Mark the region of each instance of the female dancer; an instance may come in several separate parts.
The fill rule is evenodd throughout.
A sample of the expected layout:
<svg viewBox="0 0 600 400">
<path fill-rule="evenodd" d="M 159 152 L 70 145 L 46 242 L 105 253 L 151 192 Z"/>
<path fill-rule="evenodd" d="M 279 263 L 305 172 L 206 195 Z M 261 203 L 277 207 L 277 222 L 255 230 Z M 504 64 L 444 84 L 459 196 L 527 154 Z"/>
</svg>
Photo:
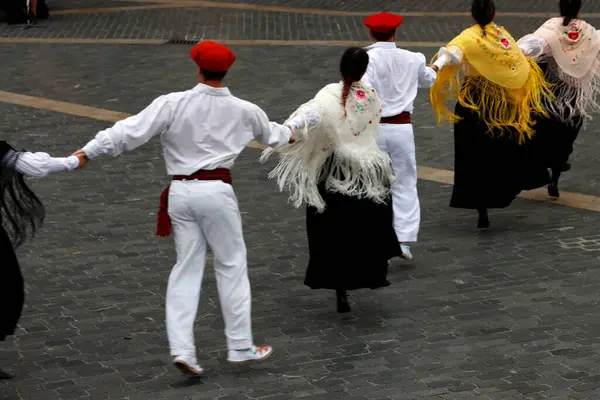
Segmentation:
<svg viewBox="0 0 600 400">
<path fill-rule="evenodd" d="M 328 85 L 319 92 L 314 99 L 299 108 L 286 123 L 294 132 L 300 142 L 280 150 L 280 162 L 269 176 L 277 179 L 280 189 L 289 188 L 292 193 L 290 199 L 298 208 L 304 201 L 307 205 L 307 230 L 310 258 L 304 284 L 313 289 L 336 289 L 338 312 L 350 312 L 350 307 L 347 301 L 347 290 L 366 288 L 374 289 L 390 285 L 387 279 L 388 259 L 400 255 L 400 248 L 394 232 L 390 187 L 394 178 L 389 156 L 378 148 L 375 140 L 381 116 L 381 106 L 375 90 L 360 83 L 370 61 L 367 52 L 360 48 L 350 48 L 343 54 L 340 66 L 342 81 Z M 272 151 L 267 150 L 261 159 L 266 160 Z"/>
<path fill-rule="evenodd" d="M 597 96 L 600 91 L 600 32 L 584 21 L 577 18 L 581 7 L 581 0 L 559 0 L 561 18 L 553 18 L 547 21 L 535 32 L 520 39 L 518 43 L 524 54 L 534 58 L 545 73 L 546 78 L 551 84 L 556 101 L 544 101 L 544 106 L 549 116 L 537 115 L 535 142 L 543 165 L 552 170 L 552 179 L 548 187 L 548 194 L 553 197 L 559 197 L 558 183 L 561 173 L 570 169 L 569 158 L 573 150 L 573 145 L 581 128 L 587 120 L 591 119 L 591 113 L 600 109 L 596 101 Z"/>
<path fill-rule="evenodd" d="M 21 314 L 24 302 L 24 282 L 16 256 L 15 249 L 26 241 L 28 234 L 33 236 L 42 223 L 45 215 L 43 205 L 37 197 L 25 182 L 24 175 L 35 177 L 42 177 L 52 172 L 72 170 L 84 165 L 86 161 L 82 158 L 74 156 L 67 158 L 51 158 L 48 154 L 40 153 L 19 152 L 15 150 L 5 141 L 0 141 L 0 258 L 1 262 L 0 295 L 0 303 L 2 307 L 2 316 L 0 320 L 0 341 L 4 341 L 6 336 L 13 335 Z M 10 375 L 0 371 L 0 379 L 11 379 Z"/>
<path fill-rule="evenodd" d="M 550 179 L 546 169 L 530 167 L 525 154 L 527 147 L 521 145 L 530 139 L 533 133 L 531 110 L 543 113 L 542 98 L 551 95 L 542 72 L 534 61 L 524 56 L 509 33 L 503 28 L 493 23 L 495 8 L 493 0 L 474 0 L 472 4 L 472 15 L 476 24 L 464 31 L 439 52 L 438 59 L 434 64 L 440 68 L 437 80 L 430 92 L 431 103 L 439 119 L 454 122 L 455 154 L 455 181 L 450 206 L 458 208 L 477 209 L 479 213 L 478 228 L 487 228 L 489 224 L 487 208 L 506 208 L 522 190 L 545 186 Z M 454 114 L 447 109 L 445 101 L 452 97 L 458 99 Z"/>
</svg>

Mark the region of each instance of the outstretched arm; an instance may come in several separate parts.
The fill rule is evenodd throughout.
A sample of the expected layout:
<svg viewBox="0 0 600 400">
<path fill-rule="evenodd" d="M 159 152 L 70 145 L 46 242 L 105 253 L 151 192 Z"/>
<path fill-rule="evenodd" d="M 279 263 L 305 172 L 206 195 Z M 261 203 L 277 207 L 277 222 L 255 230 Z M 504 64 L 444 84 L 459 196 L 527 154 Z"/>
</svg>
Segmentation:
<svg viewBox="0 0 600 400">
<path fill-rule="evenodd" d="M 257 106 L 252 120 L 252 129 L 255 140 L 264 145 L 274 148 L 280 147 L 292 143 L 296 140 L 291 128 L 274 122 L 270 122 L 265 112 Z"/>
<path fill-rule="evenodd" d="M 295 133 L 300 132 L 305 128 L 310 128 L 314 126 L 320 122 L 320 117 L 318 113 L 314 108 L 309 105 L 305 104 L 300 107 L 296 112 L 292 118 L 286 121 L 285 125 L 289 127 Z"/>
<path fill-rule="evenodd" d="M 98 133 L 95 138 L 86 144 L 81 151 L 90 159 L 106 154 L 115 157 L 126 151 L 130 151 L 146 143 L 155 136 L 160 134 L 167 130 L 170 126 L 174 117 L 174 99 L 169 95 L 159 97 L 155 100 L 145 109 L 138 114 L 130 117 L 118 122 L 112 127 Z M 75 155 L 82 154 L 78 151 Z"/>
<path fill-rule="evenodd" d="M 433 66 L 439 71 L 446 65 L 460 65 L 462 62 L 464 57 L 462 51 L 459 47 L 455 46 L 450 46 L 446 48 L 444 47 L 440 48 L 438 55 L 438 59 L 434 62 Z"/>
<path fill-rule="evenodd" d="M 525 56 L 537 59 L 548 52 L 549 47 L 546 41 L 543 37 L 539 36 L 532 35 L 528 35 L 520 39 L 517 43 L 519 47 Z"/>
<path fill-rule="evenodd" d="M 80 167 L 80 159 L 76 156 L 72 156 L 65 158 L 52 158 L 49 154 L 41 152 L 34 153 L 28 152 L 24 152 L 19 154 L 17 152 L 14 156 L 18 157 L 14 165 L 15 170 L 20 173 L 30 177 L 39 178 L 45 177 L 51 173 L 65 171 L 70 171 Z"/>
<path fill-rule="evenodd" d="M 418 82 L 418 87 L 425 89 L 429 88 L 435 83 L 437 76 L 437 69 L 434 67 L 428 67 L 426 64 L 426 59 L 424 55 L 418 52 L 419 63 Z"/>
</svg>

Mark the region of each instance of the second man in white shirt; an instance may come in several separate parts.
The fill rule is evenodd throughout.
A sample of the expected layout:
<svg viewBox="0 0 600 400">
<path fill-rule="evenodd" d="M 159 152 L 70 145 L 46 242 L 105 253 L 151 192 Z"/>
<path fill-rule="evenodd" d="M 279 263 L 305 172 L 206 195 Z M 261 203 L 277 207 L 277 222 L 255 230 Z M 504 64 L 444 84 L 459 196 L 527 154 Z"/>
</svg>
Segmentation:
<svg viewBox="0 0 600 400">
<path fill-rule="evenodd" d="M 392 186 L 392 195 L 394 214 L 394 227 L 402 252 L 401 256 L 408 260 L 412 260 L 412 253 L 408 243 L 417 242 L 420 223 L 420 205 L 417 190 L 417 169 L 413 128 L 411 122 L 414 107 L 413 103 L 420 88 L 427 89 L 433 85 L 437 77 L 437 66 L 427 67 L 425 55 L 395 47 L 396 28 L 404 21 L 401 16 L 388 13 L 380 13 L 366 18 L 364 22 L 369 29 L 375 43 L 367 48 L 370 60 L 363 82 L 374 88 L 379 95 L 382 107 L 382 116 L 379 134 L 377 141 L 380 148 L 389 153 L 397 180 Z"/>
</svg>

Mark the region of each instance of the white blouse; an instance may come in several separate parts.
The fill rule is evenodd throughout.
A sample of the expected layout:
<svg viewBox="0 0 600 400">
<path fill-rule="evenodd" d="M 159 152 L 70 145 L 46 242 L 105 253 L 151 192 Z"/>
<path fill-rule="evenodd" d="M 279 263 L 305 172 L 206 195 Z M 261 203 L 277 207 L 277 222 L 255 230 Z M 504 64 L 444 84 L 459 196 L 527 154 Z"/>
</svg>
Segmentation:
<svg viewBox="0 0 600 400">
<path fill-rule="evenodd" d="M 547 41 L 542 37 L 533 35 L 529 35 L 529 36 L 523 39 L 518 42 L 519 47 L 526 57 L 530 57 L 536 59 L 545 54 L 549 53 L 549 47 Z"/>
<path fill-rule="evenodd" d="M 318 113 L 314 108 L 307 105 L 302 105 L 296 114 L 291 120 L 287 122 L 287 125 L 295 132 L 305 127 L 310 127 L 315 125 L 320 122 L 320 117 Z"/>
<path fill-rule="evenodd" d="M 15 166 L 16 171 L 27 176 L 35 178 L 41 178 L 55 172 L 70 171 L 79 167 L 79 158 L 72 156 L 65 158 L 52 158 L 49 154 L 41 152 L 34 153 L 28 152 L 24 152 L 20 154 Z"/>
</svg>

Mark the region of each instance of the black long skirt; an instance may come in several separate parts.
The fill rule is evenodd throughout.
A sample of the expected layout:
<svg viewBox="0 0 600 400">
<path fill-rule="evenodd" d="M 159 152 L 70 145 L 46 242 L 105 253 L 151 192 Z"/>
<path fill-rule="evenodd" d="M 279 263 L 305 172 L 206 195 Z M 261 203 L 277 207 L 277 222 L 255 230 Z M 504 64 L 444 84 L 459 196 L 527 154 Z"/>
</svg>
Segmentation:
<svg viewBox="0 0 600 400">
<path fill-rule="evenodd" d="M 0 278 L 0 306 L 2 309 L 0 320 L 0 341 L 4 341 L 6 336 L 14 334 L 16 327 L 21 315 L 24 303 L 24 283 L 23 278 L 12 243 L 3 227 L 0 224 L 0 257 L 1 261 Z"/>
<path fill-rule="evenodd" d="M 402 253 L 393 226 L 393 213 L 391 196 L 385 204 L 379 204 L 367 199 L 361 199 L 327 191 L 322 183 L 318 190 L 327 205 L 325 211 L 319 214 L 314 207 L 308 206 L 306 214 L 307 232 L 310 258 L 304 283 L 312 289 L 352 290 L 366 288 L 375 289 L 390 285 L 387 279 L 388 261 Z"/>
<path fill-rule="evenodd" d="M 544 167 L 560 171 L 568 161 L 573 151 L 573 146 L 581 129 L 583 121 L 580 116 L 573 116 L 568 123 L 554 116 L 544 117 L 540 115 L 536 115 L 536 133 L 533 139 L 535 150 L 535 155 L 537 159 Z"/>
<path fill-rule="evenodd" d="M 457 104 L 455 110 L 456 115 L 462 119 L 454 125 L 455 165 L 454 187 L 449 207 L 468 209 L 507 208 L 522 190 L 529 190 L 544 186 L 551 180 L 548 171 L 537 163 L 531 161 L 532 143 L 519 144 L 513 132 L 506 132 L 502 135 L 490 133 L 485 123 L 480 120 L 476 112 Z"/>
<path fill-rule="evenodd" d="M 534 116 L 536 123 L 536 133 L 533 139 L 534 155 L 537 162 L 542 163 L 543 167 L 560 171 L 568 161 L 573 151 L 573 145 L 580 131 L 583 124 L 583 117 L 577 113 L 569 113 L 567 110 L 566 122 L 551 114 L 547 117 L 538 114 Z M 545 62 L 538 65 L 545 72 L 547 80 L 551 83 L 557 85 L 552 88 L 555 95 L 559 97 L 559 90 L 561 82 L 549 72 L 549 66 Z M 572 106 L 575 106 L 574 99 Z"/>
</svg>

